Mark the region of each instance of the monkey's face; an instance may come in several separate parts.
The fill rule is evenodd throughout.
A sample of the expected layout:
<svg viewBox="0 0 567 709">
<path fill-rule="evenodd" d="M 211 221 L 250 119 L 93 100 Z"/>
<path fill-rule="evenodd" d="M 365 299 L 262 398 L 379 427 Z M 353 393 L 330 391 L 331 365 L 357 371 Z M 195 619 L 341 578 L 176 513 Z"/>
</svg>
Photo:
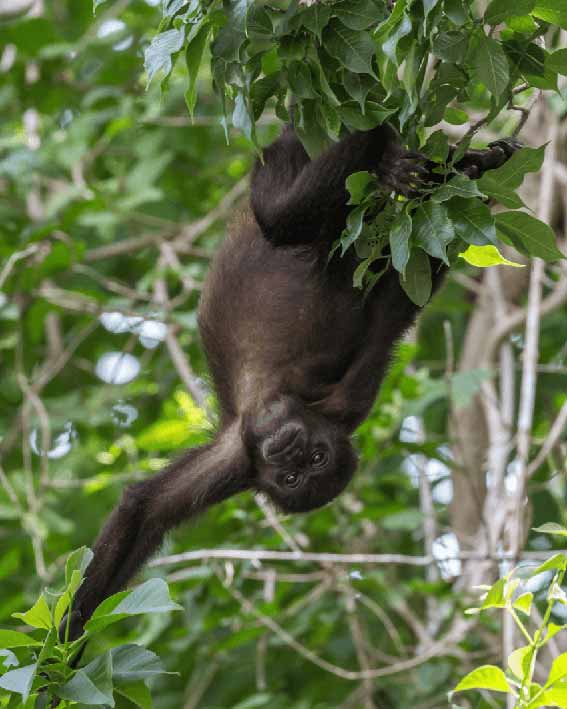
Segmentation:
<svg viewBox="0 0 567 709">
<path fill-rule="evenodd" d="M 273 404 L 257 417 L 248 433 L 248 441 L 252 442 L 254 459 L 257 475 L 255 486 L 261 491 L 265 492 L 282 511 L 289 513 L 306 512 L 325 505 L 342 492 L 351 479 L 356 467 L 356 458 L 348 437 L 323 417 L 307 410 L 295 401 L 284 399 Z"/>
</svg>

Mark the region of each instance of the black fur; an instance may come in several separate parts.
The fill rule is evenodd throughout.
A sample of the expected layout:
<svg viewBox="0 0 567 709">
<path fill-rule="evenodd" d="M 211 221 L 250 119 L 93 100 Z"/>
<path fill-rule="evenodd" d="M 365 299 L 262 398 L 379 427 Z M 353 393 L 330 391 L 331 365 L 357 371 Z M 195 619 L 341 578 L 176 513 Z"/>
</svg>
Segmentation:
<svg viewBox="0 0 567 709">
<path fill-rule="evenodd" d="M 251 213 L 244 217 L 216 255 L 202 296 L 199 318 L 200 331 L 220 405 L 221 417 L 219 431 L 211 444 L 189 451 L 153 478 L 127 488 L 96 543 L 93 559 L 76 599 L 72 636 L 76 636 L 84 623 L 103 599 L 122 588 L 160 544 L 167 530 L 216 503 L 248 488 L 263 491 L 285 512 L 313 510 L 335 498 L 351 480 L 357 461 L 349 437 L 370 412 L 394 345 L 413 322 L 418 310 L 401 289 L 396 272 L 386 273 L 365 300 L 352 286 L 352 258 L 327 260 L 330 246 L 341 235 L 348 212 L 345 180 L 353 171 L 374 170 L 386 185 L 403 191 L 419 171 L 414 155 L 403 152 L 392 129 L 385 125 L 369 132 L 352 134 L 312 162 L 290 128 L 264 152 L 264 162 L 257 162 L 252 176 Z M 511 152 L 496 147 L 465 158 L 462 169 L 477 171 L 503 163 Z M 443 277 L 436 263 L 436 282 Z"/>
</svg>

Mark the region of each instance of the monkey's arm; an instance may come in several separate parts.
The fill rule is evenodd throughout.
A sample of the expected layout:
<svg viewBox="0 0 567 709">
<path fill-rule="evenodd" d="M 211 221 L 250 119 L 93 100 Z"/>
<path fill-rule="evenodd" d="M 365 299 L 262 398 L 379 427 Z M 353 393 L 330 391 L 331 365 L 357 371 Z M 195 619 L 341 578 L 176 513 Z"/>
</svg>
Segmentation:
<svg viewBox="0 0 567 709">
<path fill-rule="evenodd" d="M 344 229 L 348 212 L 348 195 L 345 185 L 346 178 L 352 173 L 363 170 L 377 170 L 386 150 L 392 151 L 392 166 L 399 169 L 404 154 L 394 130 L 385 124 L 367 132 L 357 132 L 348 136 L 333 146 L 314 161 L 310 161 L 300 142 L 291 129 L 287 128 L 282 137 L 264 151 L 264 163 L 257 162 L 252 177 L 251 203 L 256 218 L 266 238 L 276 245 L 289 245 L 315 242 L 323 234 L 327 243 L 334 241 Z"/>
<path fill-rule="evenodd" d="M 94 547 L 94 556 L 87 570 L 85 579 L 75 598 L 73 611 L 79 611 L 72 618 L 71 636 L 76 637 L 97 606 L 106 598 L 122 589 L 148 558 L 160 545 L 166 532 L 210 507 L 250 487 L 251 483 L 250 463 L 240 436 L 239 426 L 235 424 L 220 433 L 213 443 L 188 451 L 181 457 L 152 478 L 126 488 L 119 504 L 110 515 Z"/>
<path fill-rule="evenodd" d="M 357 132 L 346 137 L 314 161 L 310 161 L 298 138 L 289 126 L 282 136 L 264 151 L 264 163 L 257 162 L 252 175 L 251 203 L 257 221 L 267 239 L 276 245 L 312 244 L 323 237 L 328 245 L 338 238 L 345 226 L 349 208 L 345 181 L 350 174 L 363 170 L 375 171 L 386 188 L 410 195 L 419 179 L 441 182 L 446 178 L 431 171 L 438 166 L 432 162 L 419 163 L 419 155 L 404 150 L 395 131 L 387 123 L 367 132 Z M 520 145 L 516 140 L 497 140 L 484 150 L 469 150 L 456 165 L 456 170 L 475 180 L 488 170 L 497 168 L 506 162 Z"/>
</svg>

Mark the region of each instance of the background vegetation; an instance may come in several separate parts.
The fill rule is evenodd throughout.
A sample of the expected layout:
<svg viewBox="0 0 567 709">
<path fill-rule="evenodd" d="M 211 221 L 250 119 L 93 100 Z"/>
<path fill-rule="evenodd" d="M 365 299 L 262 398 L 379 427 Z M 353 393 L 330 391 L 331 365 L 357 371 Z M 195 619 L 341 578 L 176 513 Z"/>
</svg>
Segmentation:
<svg viewBox="0 0 567 709">
<path fill-rule="evenodd" d="M 254 148 L 247 136 L 263 146 L 277 134 L 286 109 L 272 78 L 272 99 L 254 111 L 252 84 L 279 71 L 277 87 L 292 89 L 302 102 L 306 137 L 333 134 L 380 102 L 399 123 L 403 94 L 412 97 L 403 127 L 410 144 L 441 129 L 454 143 L 465 136 L 480 145 L 522 127 L 520 138 L 533 148 L 548 142 L 543 168 L 524 179 L 520 198 L 552 228 L 563 252 L 567 233 L 565 18 L 561 0 L 522 1 L 490 5 L 505 14 L 480 19 L 486 5 L 455 0 L 396 3 L 398 14 L 384 36 L 394 66 L 411 51 L 422 59 L 436 35 L 438 44 L 419 79 L 427 89 L 434 73 L 445 72 L 427 95 L 409 90 L 419 78 L 382 66 L 391 82 L 389 97 L 365 93 L 368 64 L 357 64 L 333 34 L 321 75 L 311 61 L 308 80 L 288 40 L 270 46 L 260 21 L 249 30 L 234 13 L 224 35 L 238 46 L 222 47 L 222 10 L 205 2 L 210 23 L 202 61 L 190 33 L 198 3 L 123 0 L 101 3 L 94 18 L 89 1 L 45 0 L 9 22 L 3 6 L 0 36 L 0 625 L 22 630 L 12 613 L 30 607 L 44 587 L 62 589 L 68 552 L 92 541 L 125 483 L 150 475 L 178 450 L 205 440 L 212 420 L 205 367 L 196 332 L 196 305 L 210 259 L 224 236 L 227 220 L 243 209 Z M 109 627 L 90 644 L 87 659 L 126 642 L 151 647 L 171 674 L 151 680 L 154 707 L 197 708 L 447 707 L 447 693 L 467 671 L 487 662 L 499 665 L 522 641 L 510 617 L 463 614 L 478 584 L 491 584 L 519 559 L 525 576 L 548 558 L 562 539 L 529 529 L 550 522 L 566 523 L 567 399 L 567 272 L 564 261 L 479 271 L 460 259 L 447 285 L 422 317 L 418 330 L 402 344 L 373 413 L 356 435 L 361 468 L 350 490 L 327 509 L 302 517 L 279 519 L 263 501 L 248 495 L 229 501 L 173 535 L 143 579 L 164 578 L 184 612 L 151 613 Z M 513 591 L 536 593 L 532 619 L 539 624 L 555 569 L 551 566 Z M 354 107 L 336 85 L 340 111 L 327 92 L 324 78 L 336 61 L 351 74 Z M 307 26 L 312 35 L 344 27 L 364 37 L 369 17 L 365 20 L 330 17 Z M 542 681 L 567 644 L 560 633 L 540 651 L 534 677 Z M 503 702 L 486 693 L 455 698 L 461 707 L 498 707 Z M 555 588 L 548 619 L 560 626 L 567 622 L 565 598 Z M 522 46 L 522 62 L 502 53 L 505 40 Z M 22 650 L 0 651 L 5 670 L 14 667 Z M 432 157 L 444 162 L 443 137 L 428 143 Z M 116 694 L 116 706 L 127 708 L 148 700 Z M 363 261 L 371 257 L 377 231 L 360 244 Z M 477 56 L 498 57 L 500 70 L 490 74 Z M 544 32 L 547 43 L 543 58 L 533 37 Z M 255 75 L 253 47 L 259 46 L 262 74 Z M 517 107 L 507 110 L 508 92 L 520 94 Z M 489 47 L 460 46 L 472 35 Z M 288 4 L 273 2 L 268 9 L 277 17 Z M 523 254 L 503 249 L 511 260 L 525 262 Z M 272 72 L 268 61 L 274 52 L 281 64 Z M 212 77 L 208 52 L 217 57 Z M 464 66 L 460 79 L 449 71 Z"/>
</svg>

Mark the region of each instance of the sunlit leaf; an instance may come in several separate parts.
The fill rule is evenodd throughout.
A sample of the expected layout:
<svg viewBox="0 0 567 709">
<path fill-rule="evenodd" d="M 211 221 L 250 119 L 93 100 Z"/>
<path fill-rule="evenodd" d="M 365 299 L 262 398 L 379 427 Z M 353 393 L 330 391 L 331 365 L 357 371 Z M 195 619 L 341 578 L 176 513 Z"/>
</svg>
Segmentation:
<svg viewBox="0 0 567 709">
<path fill-rule="evenodd" d="M 474 245 L 470 245 L 467 250 L 458 255 L 472 265 L 481 268 L 503 265 L 517 267 L 524 267 L 524 264 L 520 264 L 509 260 L 504 257 L 495 246 L 491 245 L 478 246 Z"/>
<path fill-rule="evenodd" d="M 0 629 L 0 648 L 9 648 L 41 645 L 42 643 L 28 635 L 17 631 Z"/>
<path fill-rule="evenodd" d="M 499 667 L 490 665 L 485 665 L 474 670 L 461 680 L 454 690 L 456 692 L 472 689 L 484 689 L 506 693 L 511 690 L 504 673 Z"/>
<path fill-rule="evenodd" d="M 510 669 L 519 681 L 530 674 L 529 673 L 531 663 L 531 659 L 533 655 L 533 649 L 531 645 L 527 645 L 513 651 L 509 656 L 507 662 Z"/>
<path fill-rule="evenodd" d="M 13 617 L 21 619 L 25 623 L 35 628 L 49 629 L 53 626 L 53 622 L 50 610 L 44 595 L 42 594 L 31 609 L 24 613 L 19 612 L 13 613 Z"/>
</svg>

